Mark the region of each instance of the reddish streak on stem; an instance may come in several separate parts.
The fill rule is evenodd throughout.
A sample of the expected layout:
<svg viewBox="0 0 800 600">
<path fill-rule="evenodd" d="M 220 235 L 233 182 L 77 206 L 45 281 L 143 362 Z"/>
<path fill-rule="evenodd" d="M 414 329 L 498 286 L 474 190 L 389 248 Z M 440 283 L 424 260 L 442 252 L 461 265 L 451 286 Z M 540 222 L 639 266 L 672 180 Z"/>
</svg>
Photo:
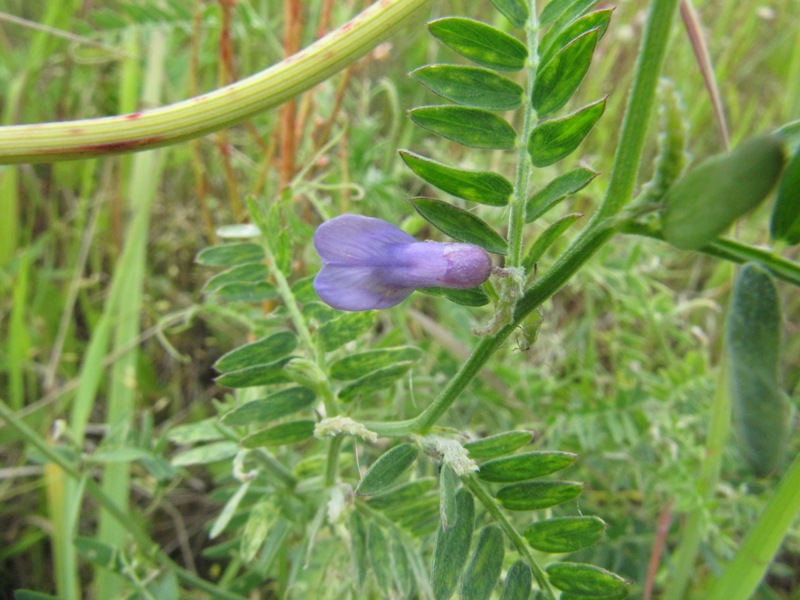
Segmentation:
<svg viewBox="0 0 800 600">
<path fill-rule="evenodd" d="M 157 145 L 163 138 L 162 136 L 153 136 L 121 142 L 112 142 L 100 144 L 93 144 L 81 146 L 77 146 L 69 149 L 68 153 L 72 155 L 91 156 L 116 153 L 124 153 L 146 148 Z M 53 153 L 64 154 L 65 150 L 60 149 L 52 151 Z"/>
<path fill-rule="evenodd" d="M 665 545 L 671 519 L 671 512 L 673 500 L 669 499 L 660 514 L 657 525 L 656 538 L 654 542 L 648 566 L 646 580 L 643 592 L 643 600 L 651 600 L 656 576 Z"/>
<path fill-rule="evenodd" d="M 129 114 L 124 117 L 127 120 L 134 120 L 140 118 L 142 114 L 141 112 L 135 112 Z"/>
</svg>

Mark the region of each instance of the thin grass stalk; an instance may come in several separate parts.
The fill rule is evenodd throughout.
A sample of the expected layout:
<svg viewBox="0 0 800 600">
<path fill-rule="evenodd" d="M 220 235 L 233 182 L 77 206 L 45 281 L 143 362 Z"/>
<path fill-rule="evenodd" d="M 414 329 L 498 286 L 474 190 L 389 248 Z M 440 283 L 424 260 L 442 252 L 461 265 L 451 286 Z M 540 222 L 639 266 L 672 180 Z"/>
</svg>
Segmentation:
<svg viewBox="0 0 800 600">
<path fill-rule="evenodd" d="M 123 301 L 116 316 L 114 339 L 114 348 L 122 347 L 139 337 L 150 216 L 163 166 L 161 151 L 140 154 L 134 157 L 127 196 L 135 212 L 133 219 L 136 227 L 130 231 L 126 242 L 132 249 L 130 262 L 119 266 L 123 283 Z M 113 447 L 124 447 L 133 424 L 138 350 L 134 350 L 123 355 L 113 366 L 109 386 L 107 409 L 107 444 Z M 153 30 L 149 43 L 147 65 L 143 83 L 142 102 L 146 106 L 158 103 L 164 84 L 164 70 L 168 53 L 168 42 L 165 31 Z M 123 511 L 129 511 L 130 463 L 119 463 L 107 467 L 104 472 L 102 487 L 105 494 Z M 110 514 L 101 511 L 97 541 L 117 547 L 125 535 L 125 528 Z M 95 576 L 97 597 L 106 598 L 121 597 L 125 580 L 101 567 Z"/>
</svg>

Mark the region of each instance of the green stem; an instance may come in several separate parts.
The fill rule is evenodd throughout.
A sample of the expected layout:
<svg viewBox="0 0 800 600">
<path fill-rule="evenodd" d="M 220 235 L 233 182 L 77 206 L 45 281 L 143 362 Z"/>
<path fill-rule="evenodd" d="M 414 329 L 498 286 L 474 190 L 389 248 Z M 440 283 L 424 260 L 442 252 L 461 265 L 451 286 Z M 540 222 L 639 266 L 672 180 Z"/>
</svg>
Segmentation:
<svg viewBox="0 0 800 600">
<path fill-rule="evenodd" d="M 173 571 L 180 580 L 212 595 L 212 597 L 230 600 L 246 600 L 242 596 L 223 590 L 193 574 L 177 564 L 159 547 L 150 538 L 129 513 L 123 510 L 104 493 L 99 484 L 90 477 L 85 477 L 78 468 L 19 419 L 3 400 L 0 400 L 0 416 L 13 431 L 42 454 L 50 462 L 55 464 L 74 480 L 83 484 L 87 493 L 108 513 L 121 524 L 133 538 L 144 554 L 156 563 Z"/>
<path fill-rule="evenodd" d="M 481 502 L 502 528 L 520 554 L 524 557 L 530 566 L 541 590 L 549 600 L 555 600 L 555 593 L 544 570 L 534 558 L 526 541 L 511 523 L 492 497 L 474 476 L 461 478 L 463 483 Z"/>
<path fill-rule="evenodd" d="M 525 105 L 522 132 L 518 153 L 516 179 L 509 218 L 509 252 L 506 264 L 511 267 L 517 267 L 522 264 L 523 244 L 523 234 L 525 226 L 525 209 L 530 179 L 532 172 L 532 166 L 528 152 L 530 136 L 537 118 L 536 112 L 531 103 L 533 88 L 539 64 L 538 43 L 539 27 L 535 0 L 530 0 L 529 18 L 525 26 L 529 56 L 527 62 L 526 74 L 528 83 L 526 96 L 522 99 Z"/>
<path fill-rule="evenodd" d="M 761 263 L 777 277 L 800 288 L 800 264 L 787 259 L 775 254 L 773 250 L 758 247 L 734 240 L 724 238 L 720 238 L 698 249 L 697 251 L 738 264 L 753 261 Z M 661 232 L 645 224 L 634 222 L 630 222 L 623 225 L 620 230 L 626 233 L 643 236 L 662 241 L 665 241 Z"/>
<path fill-rule="evenodd" d="M 629 98 L 609 184 L 605 198 L 593 220 L 598 221 L 617 214 L 629 203 L 632 197 L 641 161 L 642 153 L 648 130 L 650 118 L 655 101 L 657 88 L 668 46 L 669 38 L 679 0 L 652 0 L 637 61 L 631 93 Z"/>
<path fill-rule="evenodd" d="M 800 512 L 800 454 L 794 460 L 752 529 L 748 533 L 731 563 L 727 565 L 723 574 L 711 587 L 703 597 L 709 600 L 745 600 L 752 597 L 760 581 L 764 577 L 792 524 Z"/>
<path fill-rule="evenodd" d="M 330 440 L 328 450 L 326 461 L 325 482 L 325 487 L 328 488 L 332 486 L 336 483 L 338 476 L 338 461 L 342 444 L 344 440 L 344 436 L 338 435 Z"/>
<path fill-rule="evenodd" d="M 102 118 L 41 124 L 0 127 L 0 164 L 50 162 L 137 151 L 177 143 L 237 124 L 257 114 L 283 103 L 351 64 L 412 18 L 430 0 L 382 0 L 369 7 L 350 21 L 302 51 L 259 73 L 210 93 L 149 111 Z"/>
<path fill-rule="evenodd" d="M 666 52 L 671 28 L 679 0 L 654 0 L 649 13 L 622 131 L 607 193 L 603 202 L 590 223 L 549 270 L 534 283 L 517 303 L 512 322 L 497 333 L 481 340 L 470 357 L 432 403 L 418 416 L 409 420 L 390 423 L 365 423 L 367 427 L 380 435 L 399 436 L 428 430 L 443 415 L 500 345 L 524 318 L 560 289 L 595 252 L 614 235 L 617 222 L 614 218 L 632 198 L 652 107 L 655 101 L 658 79 Z"/>
</svg>

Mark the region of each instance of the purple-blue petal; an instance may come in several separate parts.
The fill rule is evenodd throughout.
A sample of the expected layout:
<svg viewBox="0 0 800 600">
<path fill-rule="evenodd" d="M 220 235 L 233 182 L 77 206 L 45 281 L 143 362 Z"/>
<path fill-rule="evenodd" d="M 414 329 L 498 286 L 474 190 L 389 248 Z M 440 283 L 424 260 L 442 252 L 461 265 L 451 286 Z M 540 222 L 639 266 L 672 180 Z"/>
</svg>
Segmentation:
<svg viewBox="0 0 800 600">
<path fill-rule="evenodd" d="M 396 227 L 380 219 L 367 217 L 361 215 L 345 214 L 320 224 L 314 235 L 314 245 L 323 262 L 327 264 L 377 265 L 386 263 L 386 249 L 399 244 L 408 244 L 416 242 L 415 238 Z"/>
<path fill-rule="evenodd" d="M 328 305 L 339 310 L 359 311 L 390 308 L 400 303 L 414 291 L 414 287 L 392 287 L 385 284 L 380 268 L 368 266 L 356 266 L 327 264 L 323 266 L 314 280 L 314 287 L 320 298 Z"/>
</svg>

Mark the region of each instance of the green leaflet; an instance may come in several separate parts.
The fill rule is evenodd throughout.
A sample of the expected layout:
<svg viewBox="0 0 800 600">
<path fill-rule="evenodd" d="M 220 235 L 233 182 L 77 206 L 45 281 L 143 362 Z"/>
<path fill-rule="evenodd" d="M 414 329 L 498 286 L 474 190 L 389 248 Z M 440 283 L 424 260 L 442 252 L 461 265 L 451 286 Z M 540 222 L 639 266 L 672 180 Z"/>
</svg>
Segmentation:
<svg viewBox="0 0 800 600">
<path fill-rule="evenodd" d="M 236 266 L 210 278 L 202 290 L 207 293 L 216 291 L 229 284 L 238 283 L 257 283 L 263 281 L 268 277 L 269 273 L 267 266 L 262 263 L 249 263 Z"/>
<path fill-rule="evenodd" d="M 564 481 L 531 481 L 527 482 L 512 484 L 499 489 L 496 494 L 497 499 L 503 507 L 509 510 L 535 510 L 552 507 L 575 498 L 580 495 L 583 490 L 583 483 Z"/>
<path fill-rule="evenodd" d="M 594 29 L 598 30 L 598 41 L 602 38 L 607 29 L 613 9 L 605 9 L 592 12 L 572 22 L 561 30 L 552 29 L 542 38 L 540 46 L 540 65 L 546 65 L 558 51 L 580 36 Z"/>
<path fill-rule="evenodd" d="M 491 112 L 481 109 L 459 106 L 444 105 L 414 108 L 409 111 L 409 116 L 416 124 L 445 138 L 469 147 L 495 149 L 509 149 L 514 147 L 516 139 L 516 132 L 513 127 L 500 117 Z"/>
<path fill-rule="evenodd" d="M 532 222 L 545 214 L 568 196 L 579 191 L 588 185 L 598 174 L 586 168 L 578 167 L 560 175 L 554 179 L 543 188 L 531 196 L 526 203 L 526 223 Z"/>
<path fill-rule="evenodd" d="M 401 362 L 412 362 L 418 360 L 423 353 L 419 348 L 408 346 L 371 350 L 349 355 L 337 361 L 330 366 L 329 371 L 330 378 L 341 380 L 351 380 L 360 378 L 367 374 L 382 368 L 394 365 Z"/>
<path fill-rule="evenodd" d="M 215 362 L 214 369 L 223 373 L 237 370 L 261 364 L 273 362 L 291 353 L 297 346 L 296 336 L 292 333 L 287 331 L 282 331 L 235 349 L 225 354 Z"/>
<path fill-rule="evenodd" d="M 472 440 L 464 443 L 464 448 L 468 450 L 469 456 L 474 459 L 489 459 L 510 454 L 516 450 L 528 444 L 532 441 L 533 435 L 530 431 L 509 431 L 485 438 L 477 440 Z"/>
<path fill-rule="evenodd" d="M 561 160 L 573 152 L 583 140 L 603 113 L 605 108 L 606 99 L 604 98 L 596 102 L 583 107 L 565 117 L 543 121 L 533 129 L 529 142 L 528 149 L 533 165 L 537 167 L 545 167 Z"/>
<path fill-rule="evenodd" d="M 539 22 L 541 27 L 546 27 L 550 25 L 554 25 L 553 30 L 559 31 L 568 23 L 572 21 L 594 5 L 598 0 L 551 0 L 543 10 L 540 15 Z"/>
<path fill-rule="evenodd" d="M 466 200 L 493 206 L 503 206 L 507 204 L 513 191 L 513 185 L 504 177 L 496 173 L 483 171 L 470 171 L 453 168 L 433 160 L 406 150 L 401 150 L 400 155 L 413 172 L 427 182 L 448 193 Z"/>
<path fill-rule="evenodd" d="M 367 503 L 369 507 L 377 510 L 390 510 L 399 507 L 407 506 L 410 503 L 424 496 L 435 489 L 436 481 L 433 477 L 424 477 L 399 485 L 381 493 L 372 496 L 367 499 Z"/>
<path fill-rule="evenodd" d="M 551 584 L 562 591 L 581 596 L 602 598 L 623 592 L 630 584 L 617 575 L 613 573 L 592 565 L 577 563 L 563 562 L 550 565 L 546 570 Z"/>
<path fill-rule="evenodd" d="M 748 263 L 737 273 L 726 323 L 725 347 L 728 363 L 728 375 L 734 431 L 738 445 L 748 463 L 758 476 L 766 476 L 777 469 L 786 453 L 791 427 L 790 408 L 780 382 L 780 361 L 782 320 L 780 302 L 773 278 L 766 269 L 755 263 Z"/>
<path fill-rule="evenodd" d="M 773 211 L 770 224 L 770 233 L 772 238 L 782 240 L 790 244 L 800 244 L 800 148 L 798 148 L 788 165 L 779 184 L 776 201 Z"/>
<path fill-rule="evenodd" d="M 249 517 L 242 531 L 240 541 L 240 550 L 243 560 L 247 562 L 252 561 L 264 543 L 269 532 L 270 526 L 275 520 L 276 507 L 271 501 L 261 501 L 253 507 L 250 511 Z"/>
<path fill-rule="evenodd" d="M 233 302 L 237 301 L 253 303 L 257 303 L 276 298 L 278 294 L 274 285 L 266 281 L 259 281 L 252 283 L 247 283 L 235 282 L 224 285 L 215 291 L 216 295 L 221 299 Z"/>
<path fill-rule="evenodd" d="M 295 413 L 312 406 L 315 402 L 316 396 L 313 390 L 305 387 L 292 387 L 280 391 L 265 398 L 248 402 L 223 415 L 222 422 L 229 426 L 245 426 L 255 424 L 262 424 Z"/>
<path fill-rule="evenodd" d="M 321 348 L 327 352 L 334 350 L 347 343 L 355 339 L 370 329 L 374 323 L 376 311 L 363 311 L 365 312 L 348 313 L 326 322 L 321 325 L 318 331 Z"/>
<path fill-rule="evenodd" d="M 364 475 L 355 491 L 356 495 L 365 496 L 373 495 L 387 488 L 401 476 L 414 462 L 418 454 L 418 447 L 408 443 L 404 443 L 390 449 L 379 457 L 370 467 Z"/>
<path fill-rule="evenodd" d="M 312 438 L 316 422 L 313 420 L 299 420 L 280 424 L 256 432 L 244 438 L 241 442 L 242 447 L 247 448 L 255 448 L 265 446 L 277 446 L 295 443 Z"/>
<path fill-rule="evenodd" d="M 497 70 L 516 71 L 523 68 L 528 55 L 527 47 L 517 39 L 485 23 L 472 19 L 460 17 L 446 17 L 428 23 L 429 32 L 446 46 L 479 65 Z"/>
<path fill-rule="evenodd" d="M 381 528 L 373 521 L 369 524 L 368 535 L 368 553 L 373 572 L 375 575 L 379 588 L 386 591 L 392 588 L 392 577 L 391 560 L 388 541 Z"/>
<path fill-rule="evenodd" d="M 576 461 L 577 455 L 565 452 L 545 451 L 543 452 L 533 452 L 494 459 L 482 464 L 477 476 L 484 481 L 497 482 L 514 482 L 537 478 L 564 469 Z"/>
<path fill-rule="evenodd" d="M 224 441 L 222 442 L 216 442 L 195 447 L 174 456 L 170 463 L 173 466 L 186 466 L 209 463 L 229 459 L 235 455 L 239 450 L 236 444 L 232 442 Z"/>
<path fill-rule="evenodd" d="M 215 380 L 218 385 L 234 388 L 240 388 L 283 383 L 287 383 L 289 379 L 285 371 L 284 366 L 294 357 L 287 357 L 270 363 L 258 365 L 228 372 L 225 373 Z"/>
<path fill-rule="evenodd" d="M 457 508 L 456 495 L 459 482 L 459 478 L 452 468 L 445 464 L 441 468 L 439 480 L 440 512 L 441 525 L 444 529 L 448 529 L 455 524 L 457 517 Z"/>
<path fill-rule="evenodd" d="M 474 528 L 475 514 L 474 500 L 471 494 L 465 489 L 461 489 L 456 496 L 457 508 L 457 518 L 455 524 L 447 530 L 440 526 L 437 534 L 432 571 L 432 584 L 435 600 L 448 600 L 455 590 L 467 560 Z"/>
<path fill-rule="evenodd" d="M 408 598 L 413 590 L 414 582 L 414 575 L 408 557 L 405 546 L 399 537 L 393 535 L 391 540 L 390 553 L 392 571 L 395 586 L 400 593 L 401 597 Z M 411 549 L 412 553 L 415 550 Z"/>
<path fill-rule="evenodd" d="M 458 104 L 495 111 L 515 110 L 521 105 L 523 90 L 521 86 L 507 78 L 487 69 L 460 65 L 439 64 L 421 67 L 409 74 L 435 93 Z"/>
<path fill-rule="evenodd" d="M 202 250 L 196 256 L 195 261 L 200 264 L 207 266 L 218 267 L 230 267 L 247 263 L 251 263 L 263 261 L 265 257 L 264 249 L 259 245 L 254 243 L 246 242 L 244 243 L 234 243 L 209 247 Z"/>
<path fill-rule="evenodd" d="M 378 392 L 384 391 L 407 372 L 413 364 L 410 360 L 378 369 L 356 380 L 342 388 L 337 396 L 341 401 L 348 402 L 352 401 L 359 397 L 365 397 Z"/>
<path fill-rule="evenodd" d="M 439 200 L 419 197 L 411 200 L 417 212 L 433 225 L 456 240 L 477 245 L 489 252 L 503 255 L 507 254 L 507 243 L 502 237 L 480 218 L 469 212 Z"/>
<path fill-rule="evenodd" d="M 546 117 L 563 107 L 572 96 L 580 84 L 589 68 L 599 35 L 599 27 L 580 36 L 558 51 L 549 62 L 545 63 L 537 72 L 533 88 L 531 101 L 539 117 Z"/>
<path fill-rule="evenodd" d="M 366 527 L 361 516 L 357 511 L 353 511 L 350 518 L 348 530 L 351 535 L 351 546 L 352 556 L 357 578 L 359 585 L 363 585 L 366 579 L 368 559 L 367 552 L 367 539 L 368 535 Z"/>
<path fill-rule="evenodd" d="M 532 578 L 532 573 L 530 567 L 525 560 L 517 560 L 508 571 L 505 580 L 500 600 L 529 600 L 531 594 Z"/>
<path fill-rule="evenodd" d="M 461 600 L 488 600 L 497 584 L 501 572 L 504 554 L 504 542 L 503 533 L 499 526 L 492 524 L 482 529 L 477 542 L 475 550 L 463 578 L 461 590 Z"/>
<path fill-rule="evenodd" d="M 492 2 L 499 11 L 515 26 L 520 28 L 524 27 L 529 15 L 528 3 L 524 0 L 492 0 Z"/>
<path fill-rule="evenodd" d="M 662 216 L 662 226 L 665 240 L 677 248 L 685 250 L 696 250 L 714 239 L 739 218 L 764 200 L 780 176 L 784 161 L 781 142 L 773 135 L 761 135 L 747 140 L 728 153 L 716 155 L 706 159 L 692 169 L 671 188 L 664 197 L 665 210 Z"/>
<path fill-rule="evenodd" d="M 430 295 L 444 297 L 450 301 L 460 305 L 476 307 L 488 305 L 489 298 L 482 288 L 478 287 L 469 289 L 457 289 L 434 287 L 432 288 L 421 288 L 416 291 Z"/>
<path fill-rule="evenodd" d="M 580 213 L 572 213 L 562 217 L 548 226 L 546 230 L 537 237 L 524 257 L 523 264 L 527 270 L 532 269 L 554 242 L 573 224 L 584 215 Z"/>
<path fill-rule="evenodd" d="M 559 517 L 533 523 L 524 530 L 523 535 L 532 547 L 542 552 L 555 553 L 570 553 L 593 545 L 604 535 L 606 525 L 599 517 L 589 516 L 581 517 Z"/>
</svg>

